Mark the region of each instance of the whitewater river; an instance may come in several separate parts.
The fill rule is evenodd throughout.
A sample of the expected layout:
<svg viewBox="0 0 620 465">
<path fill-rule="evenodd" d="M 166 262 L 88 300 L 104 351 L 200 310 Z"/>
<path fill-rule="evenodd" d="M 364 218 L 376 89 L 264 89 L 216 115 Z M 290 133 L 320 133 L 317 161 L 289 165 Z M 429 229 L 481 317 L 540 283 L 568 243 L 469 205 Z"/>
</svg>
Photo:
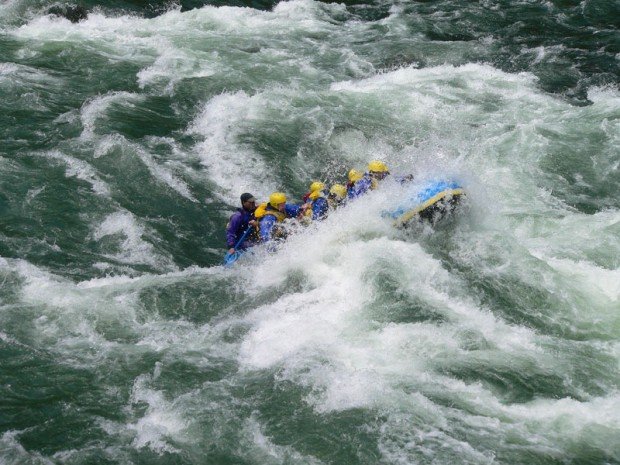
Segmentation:
<svg viewBox="0 0 620 465">
<path fill-rule="evenodd" d="M 613 0 L 348 1 L 341 3 L 308 0 L 83 1 L 83 20 L 74 22 L 50 12 L 69 11 L 74 3 L 49 0 L 2 0 L 0 7 L 0 464 L 378 465 L 433 464 L 620 464 L 620 4 Z M 225 249 L 224 227 L 244 191 L 264 200 L 275 189 L 298 201 L 312 180 L 342 181 L 349 168 L 362 169 L 373 158 L 383 159 L 394 173 L 413 173 L 418 184 L 442 175 L 459 181 L 468 193 L 465 209 L 436 226 L 396 230 L 380 213 L 396 203 L 403 189 L 388 181 L 371 194 L 291 237 L 275 254 L 260 251 L 236 267 L 220 266 Z"/>
</svg>

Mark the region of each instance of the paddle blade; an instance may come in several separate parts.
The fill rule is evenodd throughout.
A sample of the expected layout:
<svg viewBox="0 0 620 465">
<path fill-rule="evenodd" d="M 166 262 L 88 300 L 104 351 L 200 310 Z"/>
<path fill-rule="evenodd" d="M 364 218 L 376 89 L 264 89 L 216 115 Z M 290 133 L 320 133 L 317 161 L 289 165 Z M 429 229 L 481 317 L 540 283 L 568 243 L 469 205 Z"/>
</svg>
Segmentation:
<svg viewBox="0 0 620 465">
<path fill-rule="evenodd" d="M 225 255 L 224 260 L 224 264 L 225 266 L 229 266 L 235 263 L 241 255 L 240 251 L 235 250 L 237 251 L 230 253 L 230 252 Z"/>
</svg>

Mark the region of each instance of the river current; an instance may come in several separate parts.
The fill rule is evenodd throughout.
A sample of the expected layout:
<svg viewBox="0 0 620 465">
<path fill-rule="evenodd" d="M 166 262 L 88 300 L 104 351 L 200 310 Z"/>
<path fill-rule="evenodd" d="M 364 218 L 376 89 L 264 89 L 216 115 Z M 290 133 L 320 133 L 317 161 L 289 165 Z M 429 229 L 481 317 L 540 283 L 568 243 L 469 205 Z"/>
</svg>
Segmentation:
<svg viewBox="0 0 620 465">
<path fill-rule="evenodd" d="M 4 0 L 0 5 L 0 464 L 349 464 L 620 464 L 620 4 L 614 0 L 346 1 L 98 1 Z M 380 213 L 398 200 L 401 188 L 390 183 L 295 234 L 276 253 L 259 252 L 232 267 L 222 267 L 225 224 L 246 190 L 262 201 L 277 189 L 298 201 L 312 180 L 342 181 L 347 171 L 378 157 L 395 173 L 413 174 L 415 184 L 442 176 L 459 181 L 468 193 L 466 208 L 436 225 L 397 230 Z M 79 5 L 80 18 L 65 19 Z"/>
</svg>

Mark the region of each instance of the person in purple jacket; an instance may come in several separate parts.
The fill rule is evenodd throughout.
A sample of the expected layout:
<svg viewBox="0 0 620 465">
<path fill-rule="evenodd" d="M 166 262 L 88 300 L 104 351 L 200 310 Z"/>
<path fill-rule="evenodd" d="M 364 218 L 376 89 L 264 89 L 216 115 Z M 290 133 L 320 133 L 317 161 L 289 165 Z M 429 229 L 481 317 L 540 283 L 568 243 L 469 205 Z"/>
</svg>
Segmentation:
<svg viewBox="0 0 620 465">
<path fill-rule="evenodd" d="M 230 218 L 226 228 L 226 233 L 227 245 L 230 253 L 235 253 L 235 246 L 248 228 L 254 228 L 257 224 L 253 214 L 256 209 L 256 201 L 253 195 L 249 193 L 243 193 L 240 198 L 242 207 L 237 210 Z M 243 242 L 237 248 L 243 250 L 256 244 L 256 234 L 252 231 Z"/>
</svg>

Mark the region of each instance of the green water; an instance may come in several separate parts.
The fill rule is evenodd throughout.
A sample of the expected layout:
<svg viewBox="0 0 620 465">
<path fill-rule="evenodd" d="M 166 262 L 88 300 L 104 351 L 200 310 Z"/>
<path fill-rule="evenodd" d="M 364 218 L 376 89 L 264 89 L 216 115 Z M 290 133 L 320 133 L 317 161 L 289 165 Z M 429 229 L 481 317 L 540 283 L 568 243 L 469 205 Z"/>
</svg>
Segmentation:
<svg viewBox="0 0 620 465">
<path fill-rule="evenodd" d="M 620 124 L 618 3 L 613 1 L 343 2 L 289 1 L 83 2 L 87 18 L 75 23 L 48 13 L 69 8 L 70 2 L 7 0 L 0 9 L 0 464 L 620 464 Z M 397 231 L 380 215 L 404 194 L 392 183 L 293 236 L 274 254 L 260 251 L 234 268 L 223 268 L 224 225 L 245 191 L 262 200 L 277 189 L 298 200 L 312 180 L 341 181 L 351 167 L 362 169 L 373 158 L 385 160 L 393 173 L 414 173 L 414 186 L 439 176 L 458 180 L 468 192 L 466 209 L 436 226 Z"/>
</svg>

